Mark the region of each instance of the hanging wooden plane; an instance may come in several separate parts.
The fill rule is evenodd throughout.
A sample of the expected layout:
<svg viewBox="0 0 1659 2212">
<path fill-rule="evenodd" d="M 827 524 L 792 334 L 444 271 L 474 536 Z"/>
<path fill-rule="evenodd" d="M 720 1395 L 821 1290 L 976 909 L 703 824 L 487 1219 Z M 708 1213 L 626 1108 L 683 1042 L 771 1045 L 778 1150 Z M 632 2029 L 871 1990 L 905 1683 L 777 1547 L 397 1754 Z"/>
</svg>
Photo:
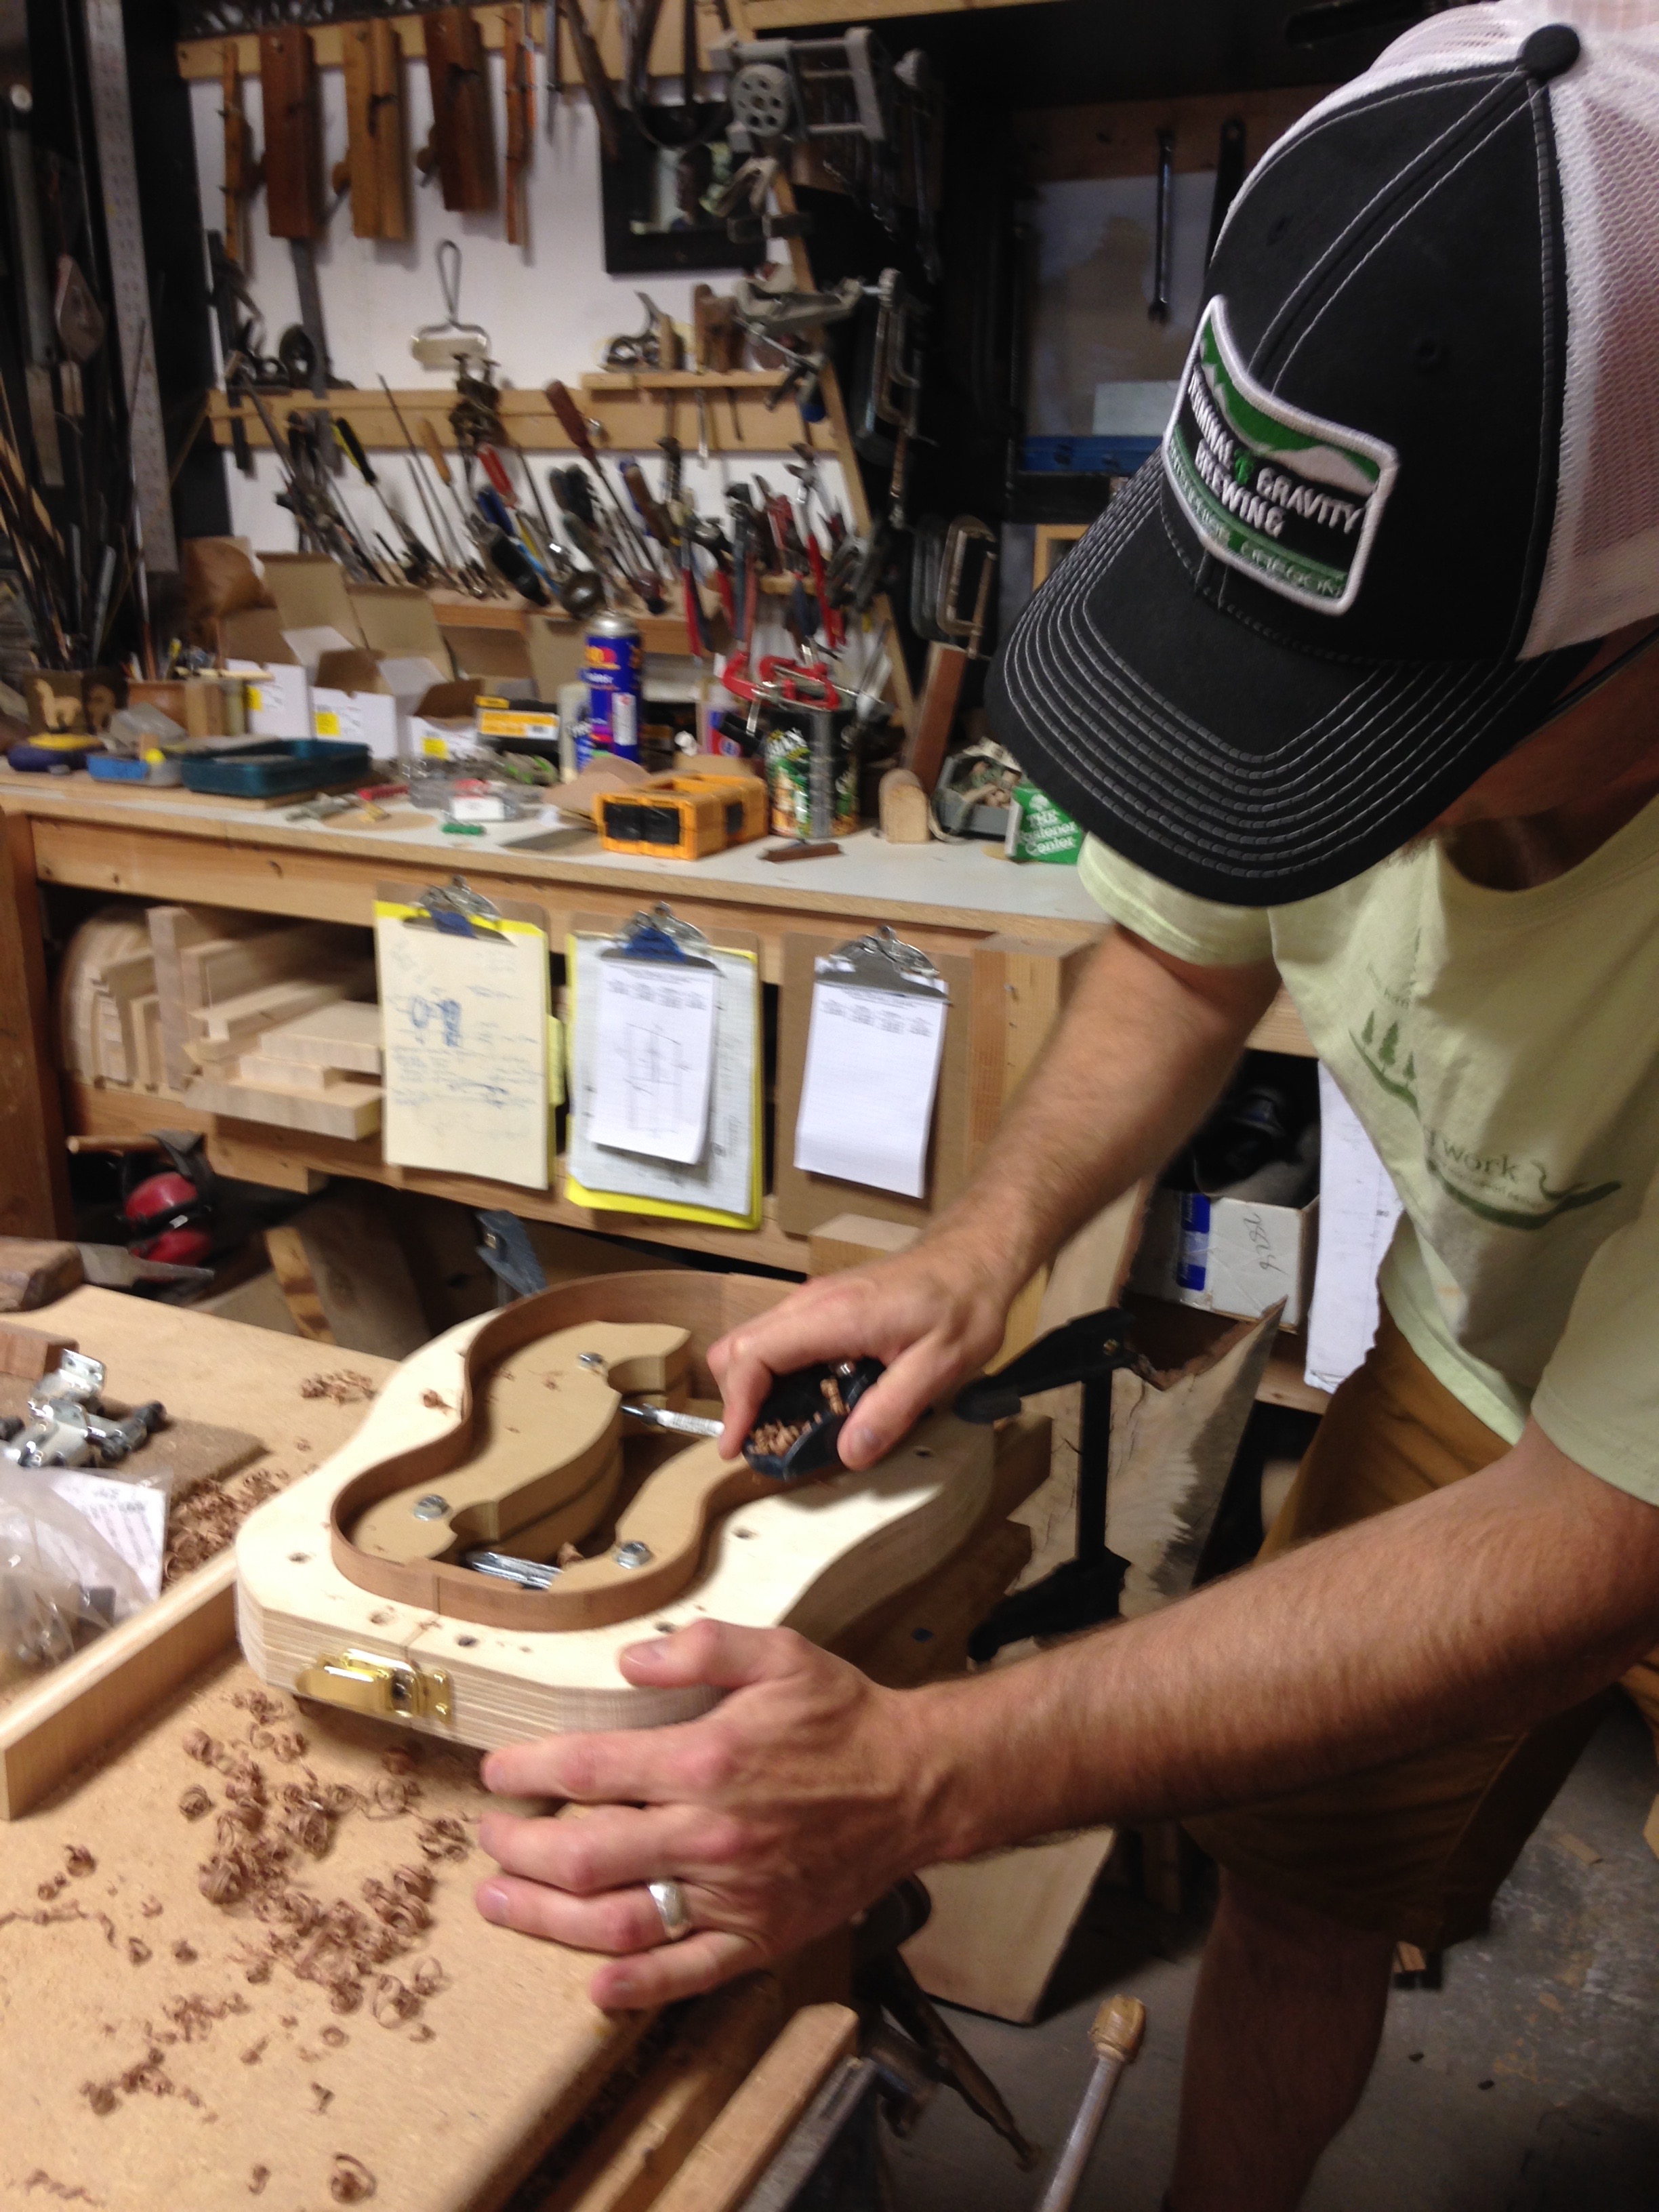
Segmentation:
<svg viewBox="0 0 1659 2212">
<path fill-rule="evenodd" d="M 833 1458 L 820 1476 L 786 1483 L 745 1460 L 726 1461 L 710 1438 L 689 1443 L 657 1424 L 714 1391 L 705 1355 L 720 1334 L 777 1301 L 785 1285 L 672 1269 L 611 1276 L 562 1285 L 448 1331 L 408 1358 L 387 1383 L 354 1439 L 322 1467 L 250 1516 L 237 1545 L 239 1632 L 248 1662 L 271 1684 L 483 1748 L 562 1729 L 657 1725 L 707 1711 L 716 1692 L 635 1689 L 615 1663 L 626 1644 L 707 1617 L 750 1625 L 790 1625 L 823 1642 L 931 1572 L 969 1535 L 989 1506 L 1003 1437 L 943 1414 L 931 1417 L 873 1470 L 849 1474 Z"/>
</svg>

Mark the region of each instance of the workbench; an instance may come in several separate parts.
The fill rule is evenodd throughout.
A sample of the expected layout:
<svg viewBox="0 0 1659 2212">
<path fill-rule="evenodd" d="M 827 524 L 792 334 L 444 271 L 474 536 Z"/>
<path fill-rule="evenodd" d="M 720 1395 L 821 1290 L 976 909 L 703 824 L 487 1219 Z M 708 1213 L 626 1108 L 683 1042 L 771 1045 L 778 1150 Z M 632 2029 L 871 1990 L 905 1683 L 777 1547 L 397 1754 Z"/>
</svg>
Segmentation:
<svg viewBox="0 0 1659 2212">
<path fill-rule="evenodd" d="M 658 899 L 705 930 L 741 928 L 759 937 L 763 981 L 778 982 L 785 935 L 812 930 L 851 939 L 887 923 L 931 956 L 969 951 L 994 939 L 1058 954 L 1103 934 L 1103 920 L 1073 868 L 1008 862 L 986 844 L 893 846 L 869 830 L 845 838 L 841 856 L 775 865 L 755 843 L 696 862 L 646 860 L 602 850 L 593 835 L 527 819 L 464 839 L 428 829 L 368 831 L 288 823 L 283 808 L 260 809 L 183 792 L 95 785 L 83 774 L 58 781 L 0 772 L 0 816 L 6 830 L 0 891 L 0 1230 L 14 1234 L 63 1234 L 67 1226 L 62 1134 L 130 1135 L 163 1124 L 202 1128 L 220 1172 L 305 1192 L 331 1174 L 357 1176 L 583 1229 L 618 1231 L 620 1219 L 572 1204 L 557 1187 L 544 1194 L 459 1175 L 404 1170 L 383 1162 L 378 1137 L 359 1144 L 222 1120 L 166 1097 L 60 1083 L 51 1032 L 37 893 L 40 884 L 369 927 L 376 883 L 391 877 L 443 882 L 458 871 L 480 892 L 539 906 L 556 952 L 576 912 L 626 920 Z M 973 1080 L 986 1136 L 1058 1006 L 1059 976 L 1005 988 L 1006 1034 L 994 1036 Z M 752 1234 L 629 1215 L 627 1234 L 661 1244 L 806 1273 L 805 1238 L 784 1234 L 769 1212 Z M 1255 1040 L 1273 1049 L 1309 1049 L 1295 1014 L 1281 1001 Z"/>
<path fill-rule="evenodd" d="M 489 1866 L 475 1841 L 483 1796 L 473 1754 L 333 1707 L 282 1704 L 281 1719 L 258 1707 L 259 1686 L 233 1650 L 231 1554 L 225 1553 L 78 1656 L 0 1716 L 0 1780 L 12 1759 L 21 1791 L 0 1831 L 0 2067 L 7 2083 L 0 2203 L 33 2204 L 40 2190 L 131 2212 L 211 2212 L 265 2189 L 285 2212 L 327 2201 L 342 2154 L 374 2176 L 379 2200 L 401 2212 L 488 2212 L 539 2167 L 544 2179 L 515 2202 L 541 2212 L 672 2203 L 677 2212 L 734 2207 L 850 2043 L 847 1961 L 841 1938 L 695 2004 L 674 2023 L 598 2010 L 585 1994 L 591 1958 L 490 1926 L 472 1908 L 471 1887 Z M 358 1791 L 318 1860 L 300 1856 L 294 1878 L 320 1898 L 355 1900 L 398 1866 L 427 1864 L 429 1922 L 353 2007 L 333 2002 L 331 1986 L 259 1960 L 269 1925 L 243 1905 L 226 1911 L 203 1893 L 197 1869 L 216 1849 L 213 1819 L 193 1823 L 181 1800 L 203 1785 L 217 1807 L 226 1771 L 185 1741 L 196 1729 L 260 1761 L 276 1819 L 283 1784 L 307 1775 Z M 324 1348 L 203 1315 L 85 1288 L 29 1316 L 32 1324 L 76 1337 L 128 1398 L 161 1394 L 175 1414 L 205 1419 L 231 1404 L 289 1473 L 301 1473 L 349 1435 L 365 1409 L 303 1390 L 310 1370 L 338 1364 Z M 836 1648 L 895 1686 L 963 1666 L 967 1631 L 1030 1553 L 1029 1537 L 1004 1517 L 1047 1465 L 1047 1423 L 1027 1416 L 999 1443 L 997 1488 L 975 1532 L 923 1583 L 865 1618 Z M 368 1388 L 384 1381 L 390 1363 L 352 1354 Z M 584 2142 L 585 2125 L 601 2099 L 611 2117 Z"/>
</svg>

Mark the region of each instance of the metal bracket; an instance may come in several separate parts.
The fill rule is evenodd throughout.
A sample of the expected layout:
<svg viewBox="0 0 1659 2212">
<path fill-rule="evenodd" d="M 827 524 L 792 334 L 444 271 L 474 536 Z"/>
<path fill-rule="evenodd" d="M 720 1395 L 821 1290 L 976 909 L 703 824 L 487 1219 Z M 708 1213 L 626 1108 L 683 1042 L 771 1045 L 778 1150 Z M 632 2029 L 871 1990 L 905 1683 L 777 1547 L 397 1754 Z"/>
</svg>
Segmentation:
<svg viewBox="0 0 1659 2212">
<path fill-rule="evenodd" d="M 333 1655 L 325 1655 L 300 1674 L 295 1687 L 298 1695 L 370 1715 L 405 1719 L 432 1717 L 449 1722 L 453 1717 L 453 1684 L 448 1673 L 438 1669 L 427 1673 L 407 1662 L 350 1650 Z"/>
</svg>

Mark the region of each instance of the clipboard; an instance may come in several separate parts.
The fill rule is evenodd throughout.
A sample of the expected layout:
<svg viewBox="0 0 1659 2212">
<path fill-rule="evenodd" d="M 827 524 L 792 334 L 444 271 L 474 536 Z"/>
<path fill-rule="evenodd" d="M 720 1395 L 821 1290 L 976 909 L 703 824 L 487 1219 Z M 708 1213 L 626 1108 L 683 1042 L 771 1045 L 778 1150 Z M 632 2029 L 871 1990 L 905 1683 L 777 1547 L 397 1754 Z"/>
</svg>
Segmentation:
<svg viewBox="0 0 1659 2212">
<path fill-rule="evenodd" d="M 758 1229 L 763 1212 L 763 1057 L 759 938 L 752 933 L 718 929 L 708 935 L 660 903 L 618 929 L 612 915 L 573 914 L 567 944 L 568 1117 L 564 1196 L 592 1211 L 648 1215 L 743 1231 Z M 584 1032 L 580 974 L 590 958 L 628 957 L 713 963 L 721 976 L 717 996 L 716 1073 L 705 1164 L 693 1170 L 599 1147 L 586 1137 L 583 1119 L 591 1087 L 591 1036 Z M 694 1194 L 708 1186 L 708 1149 L 721 1142 L 740 1144 L 749 1156 L 725 1177 L 736 1199 L 731 1206 L 712 1205 Z M 609 1188 L 611 1178 L 630 1188 Z"/>
<path fill-rule="evenodd" d="M 782 971 L 779 1010 L 775 1184 L 778 1226 L 791 1234 L 804 1236 L 836 1215 L 847 1212 L 922 1228 L 966 1186 L 970 1153 L 969 1077 L 974 968 L 970 955 L 921 955 L 895 938 L 887 948 L 884 975 L 878 959 L 837 938 L 789 933 L 782 938 Z M 903 988 L 907 955 L 916 955 L 943 981 L 950 994 L 922 1198 L 914 1198 L 797 1168 L 794 1164 L 796 1125 L 801 1100 L 814 989 L 819 961 L 833 962 L 845 981 L 867 981 L 872 988 Z"/>
<path fill-rule="evenodd" d="M 446 884 L 377 883 L 374 914 L 385 1051 L 383 1154 L 389 1164 L 481 1176 L 527 1188 L 548 1189 L 550 1181 L 550 973 L 546 915 L 538 904 L 488 900 L 457 876 Z"/>
</svg>

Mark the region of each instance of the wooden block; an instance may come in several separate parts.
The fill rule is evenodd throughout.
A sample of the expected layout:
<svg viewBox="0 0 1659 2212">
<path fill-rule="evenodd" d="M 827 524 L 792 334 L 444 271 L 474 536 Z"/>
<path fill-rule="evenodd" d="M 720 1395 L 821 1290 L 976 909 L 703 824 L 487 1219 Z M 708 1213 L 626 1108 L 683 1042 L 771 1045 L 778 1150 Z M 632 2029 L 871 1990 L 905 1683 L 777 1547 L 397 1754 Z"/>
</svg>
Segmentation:
<svg viewBox="0 0 1659 2212">
<path fill-rule="evenodd" d="M 879 821 L 882 836 L 889 843 L 926 846 L 931 840 L 928 795 L 917 775 L 908 768 L 895 768 L 883 775 L 878 789 Z"/>
<path fill-rule="evenodd" d="M 278 928 L 238 939 L 217 939 L 185 951 L 181 958 L 187 995 L 196 1006 L 210 1007 L 298 975 L 323 980 L 356 950 L 346 933 L 320 924 Z"/>
<path fill-rule="evenodd" d="M 433 1335 L 398 1228 L 398 1200 L 374 1186 L 343 1182 L 296 1214 L 288 1225 L 299 1237 L 331 1338 L 344 1348 L 401 1360 Z"/>
<path fill-rule="evenodd" d="M 924 1869 L 921 1877 L 934 1905 L 928 1923 L 903 1947 L 903 1954 L 924 1990 L 935 1998 L 1020 2023 L 1035 2019 L 1044 1990 L 1116 1839 L 1113 1828 L 1097 1828 L 1025 1846 L 987 1859 Z"/>
<path fill-rule="evenodd" d="M 808 1273 L 814 1277 L 864 1265 L 906 1249 L 916 1242 L 921 1231 L 915 1226 L 852 1212 L 836 1215 L 810 1232 L 808 1242 Z"/>
<path fill-rule="evenodd" d="M 307 1063 L 270 1057 L 262 1053 L 244 1054 L 235 1061 L 235 1080 L 258 1086 L 268 1085 L 322 1096 L 352 1079 L 332 1070 Z"/>
<path fill-rule="evenodd" d="M 346 94 L 349 153 L 335 172 L 336 188 L 349 183 L 353 234 L 358 237 L 401 240 L 408 235 L 404 118 L 401 53 L 393 26 L 386 19 L 344 23 L 339 32 Z"/>
<path fill-rule="evenodd" d="M 780 1983 L 771 1973 L 750 1976 L 695 2005 L 672 2044 L 536 2212 L 646 2212 L 683 2166 L 715 2117 L 728 2102 L 779 2031 L 785 2002 Z"/>
<path fill-rule="evenodd" d="M 128 1054 L 132 1082 L 138 1087 L 152 1093 L 161 1087 L 164 1079 L 160 1022 L 160 1000 L 154 990 L 132 1000 L 127 1011 Z"/>
<path fill-rule="evenodd" d="M 311 1340 L 331 1344 L 336 1342 L 325 1316 L 301 1235 L 291 1224 L 266 1228 L 264 1240 L 271 1267 L 298 1334 Z"/>
<path fill-rule="evenodd" d="M 84 1279 L 80 1256 L 74 1243 L 18 1237 L 0 1237 L 0 1312 L 26 1311 L 50 1304 L 76 1287 Z"/>
<path fill-rule="evenodd" d="M 655 2200 L 656 2212 L 736 2212 L 833 2070 L 855 2052 L 858 2015 L 845 2005 L 812 2005 L 798 2011 L 696 2147 L 673 2180 Z"/>
<path fill-rule="evenodd" d="M 260 1049 L 284 1060 L 305 1061 L 325 1067 L 379 1076 L 383 1066 L 383 1030 L 379 1004 L 342 1000 L 320 1006 L 311 1012 L 273 1028 L 261 1036 Z"/>
<path fill-rule="evenodd" d="M 209 1008 L 200 1008 L 191 1013 L 189 1035 L 203 1042 L 251 1048 L 251 1042 L 269 1029 L 317 1007 L 373 986 L 373 965 L 359 963 L 325 981 L 302 977 L 276 982 Z"/>
<path fill-rule="evenodd" d="M 268 228 L 272 238 L 316 240 L 324 232 L 324 187 L 320 104 L 314 52 L 310 32 L 295 25 L 260 35 L 259 46 Z"/>
<path fill-rule="evenodd" d="M 145 918 L 155 965 L 155 987 L 159 1000 L 164 1081 L 168 1089 L 181 1092 L 194 1072 L 185 1050 L 190 1002 L 185 999 L 182 958 L 185 950 L 214 938 L 253 933 L 265 927 L 264 917 L 176 905 L 150 907 Z"/>
<path fill-rule="evenodd" d="M 7 1323 L 0 1323 L 0 1376 L 22 1378 L 32 1382 L 55 1370 L 65 1352 L 79 1349 L 76 1339 Z"/>
<path fill-rule="evenodd" d="M 922 694 L 915 731 L 903 750 L 902 765 L 915 775 L 924 794 L 931 794 L 936 786 L 952 731 L 969 656 L 957 647 L 933 642 L 928 647 Z"/>
<path fill-rule="evenodd" d="M 322 1096 L 267 1085 L 244 1085 L 219 1076 L 198 1075 L 187 1089 L 186 1102 L 217 1115 L 246 1121 L 263 1122 L 312 1134 L 360 1140 L 376 1133 L 380 1127 L 383 1094 L 380 1087 L 352 1079 L 343 1079 L 338 1091 Z"/>
<path fill-rule="evenodd" d="M 495 208 L 499 188 L 488 71 L 478 22 L 466 7 L 434 9 L 422 18 L 434 121 L 431 142 L 416 161 L 424 171 L 437 166 L 445 209 L 452 211 L 482 212 Z"/>
</svg>

